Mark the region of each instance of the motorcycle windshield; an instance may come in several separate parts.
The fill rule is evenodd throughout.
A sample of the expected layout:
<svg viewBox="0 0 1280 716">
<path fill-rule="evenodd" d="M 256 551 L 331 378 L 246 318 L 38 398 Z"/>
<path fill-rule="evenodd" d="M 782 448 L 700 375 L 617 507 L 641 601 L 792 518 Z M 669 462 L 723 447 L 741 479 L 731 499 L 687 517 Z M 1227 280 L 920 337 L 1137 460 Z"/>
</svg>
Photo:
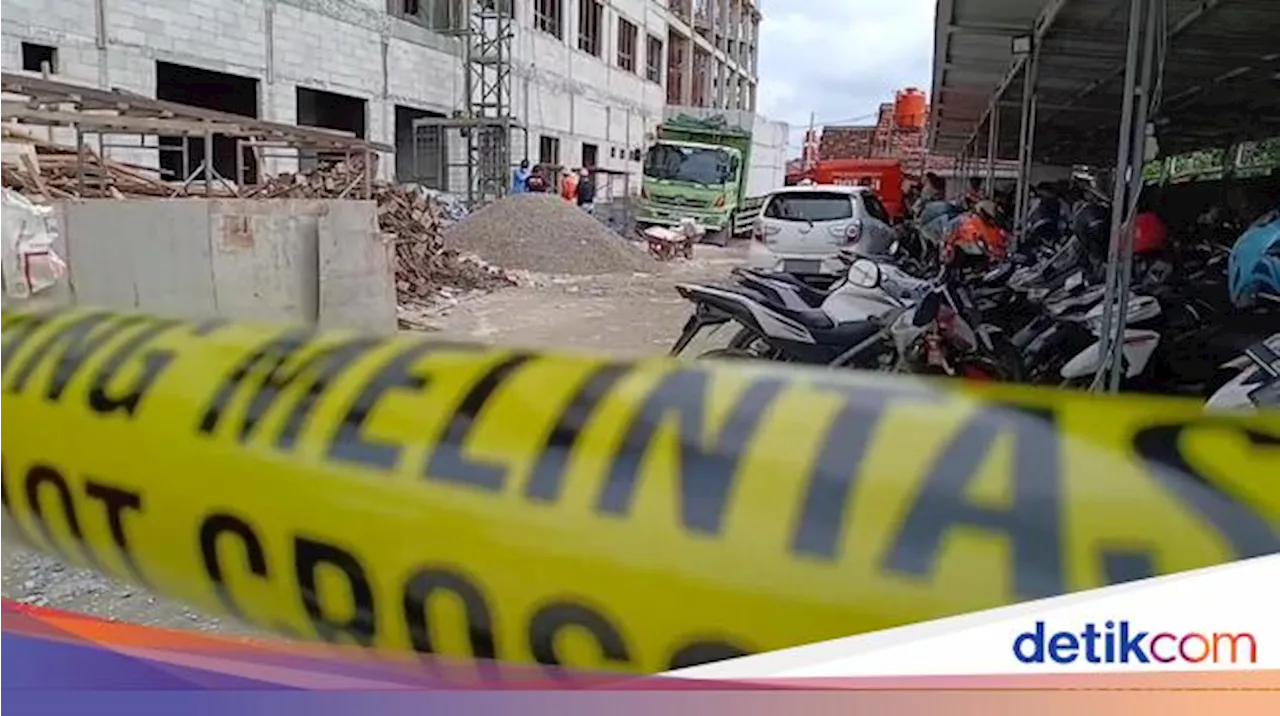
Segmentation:
<svg viewBox="0 0 1280 716">
<path fill-rule="evenodd" d="M 1023 290 L 1038 286 L 1048 289 L 1061 278 L 1068 276 L 1078 266 L 1083 255 L 1083 247 L 1078 238 L 1073 235 L 1060 249 L 1049 258 L 1027 269 L 1020 269 L 1010 280 L 1010 286 L 1016 290 Z"/>
</svg>

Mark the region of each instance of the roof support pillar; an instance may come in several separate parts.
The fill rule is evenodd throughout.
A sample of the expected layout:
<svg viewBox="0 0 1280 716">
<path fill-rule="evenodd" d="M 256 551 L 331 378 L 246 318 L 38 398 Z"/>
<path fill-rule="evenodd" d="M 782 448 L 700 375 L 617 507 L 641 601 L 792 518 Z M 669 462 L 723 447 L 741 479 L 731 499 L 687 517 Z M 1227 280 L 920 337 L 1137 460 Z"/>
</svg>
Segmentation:
<svg viewBox="0 0 1280 716">
<path fill-rule="evenodd" d="M 999 104 L 1005 92 L 1024 67 L 1029 58 L 1022 56 L 1015 59 L 993 93 L 983 116 L 976 124 L 970 141 L 975 141 L 981 128 L 998 109 Z M 1054 25 L 1059 14 L 1070 0 L 1050 0 L 1042 9 L 1031 29 L 1033 45 L 1039 45 Z M 1215 4 L 1219 0 L 1207 0 Z"/>
<path fill-rule="evenodd" d="M 987 197 L 993 197 L 995 192 L 995 166 L 998 155 L 1000 124 L 1000 111 L 998 105 L 993 105 L 988 126 L 988 140 L 986 158 L 986 170 L 985 193 Z"/>
<path fill-rule="evenodd" d="M 1121 123 L 1113 190 L 1111 235 L 1107 268 L 1106 290 L 1100 340 L 1101 365 L 1091 387 L 1096 390 L 1105 385 L 1108 391 L 1117 392 L 1126 371 L 1123 350 L 1127 312 L 1128 294 L 1131 282 L 1133 245 L 1133 218 L 1143 183 L 1142 166 L 1145 153 L 1146 126 L 1155 66 L 1155 38 L 1157 30 L 1157 4 L 1151 0 L 1131 0 Z"/>
<path fill-rule="evenodd" d="M 1024 83 L 1022 93 L 1020 127 L 1019 165 L 1013 222 L 1015 242 L 1019 239 L 1025 229 L 1024 222 L 1025 215 L 1029 208 L 1029 201 L 1031 174 L 1033 163 L 1034 140 L 1038 101 L 1037 90 L 1040 44 L 1033 39 L 1028 60 L 1024 67 Z"/>
</svg>

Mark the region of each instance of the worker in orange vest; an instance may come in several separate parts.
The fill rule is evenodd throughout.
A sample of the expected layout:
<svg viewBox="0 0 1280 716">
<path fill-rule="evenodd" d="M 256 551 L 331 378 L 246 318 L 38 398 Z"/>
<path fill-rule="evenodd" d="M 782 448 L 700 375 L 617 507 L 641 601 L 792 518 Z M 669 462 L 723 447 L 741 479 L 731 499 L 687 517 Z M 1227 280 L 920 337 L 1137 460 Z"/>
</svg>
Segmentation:
<svg viewBox="0 0 1280 716">
<path fill-rule="evenodd" d="M 564 200 L 576 204 L 577 190 L 579 177 L 579 173 L 576 169 L 572 171 L 565 171 L 561 183 L 561 195 Z"/>
</svg>

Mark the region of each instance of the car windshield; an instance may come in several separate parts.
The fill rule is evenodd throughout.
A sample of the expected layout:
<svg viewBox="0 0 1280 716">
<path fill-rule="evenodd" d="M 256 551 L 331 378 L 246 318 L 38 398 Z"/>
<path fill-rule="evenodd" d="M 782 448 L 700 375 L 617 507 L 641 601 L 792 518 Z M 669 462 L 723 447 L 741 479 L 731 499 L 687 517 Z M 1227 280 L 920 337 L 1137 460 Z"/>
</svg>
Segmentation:
<svg viewBox="0 0 1280 716">
<path fill-rule="evenodd" d="M 657 144 L 649 150 L 644 167 L 644 175 L 649 178 L 715 185 L 727 183 L 732 178 L 734 161 L 731 154 L 723 150 L 664 144 Z"/>
<path fill-rule="evenodd" d="M 806 192 L 804 193 L 780 194 L 773 197 L 765 211 L 765 218 L 795 221 L 821 222 L 848 219 L 854 214 L 850 195 L 839 193 Z"/>
</svg>

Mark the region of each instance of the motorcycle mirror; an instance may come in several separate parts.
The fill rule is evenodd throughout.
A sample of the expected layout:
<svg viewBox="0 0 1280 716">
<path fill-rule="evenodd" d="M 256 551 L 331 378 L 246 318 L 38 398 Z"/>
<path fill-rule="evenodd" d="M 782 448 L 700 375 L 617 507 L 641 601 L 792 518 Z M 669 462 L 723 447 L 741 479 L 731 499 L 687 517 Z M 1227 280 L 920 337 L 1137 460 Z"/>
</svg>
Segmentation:
<svg viewBox="0 0 1280 716">
<path fill-rule="evenodd" d="M 882 276 L 879 265 L 872 261 L 863 258 L 859 258 L 854 260 L 850 266 L 848 279 L 851 284 L 863 288 L 876 288 L 881 284 Z"/>
<path fill-rule="evenodd" d="M 900 242 L 896 240 L 891 243 L 889 247 L 889 255 L 894 256 L 899 255 L 900 246 Z"/>
</svg>

